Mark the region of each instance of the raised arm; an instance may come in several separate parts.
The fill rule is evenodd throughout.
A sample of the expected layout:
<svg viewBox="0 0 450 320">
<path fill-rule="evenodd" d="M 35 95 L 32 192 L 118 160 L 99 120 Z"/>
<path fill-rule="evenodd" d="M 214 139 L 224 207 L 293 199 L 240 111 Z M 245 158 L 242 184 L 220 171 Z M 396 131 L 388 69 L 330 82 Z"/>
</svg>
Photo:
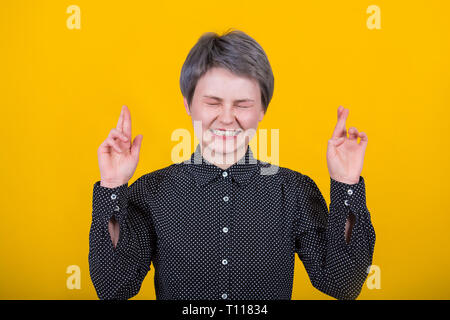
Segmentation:
<svg viewBox="0 0 450 320">
<path fill-rule="evenodd" d="M 368 269 L 372 262 L 375 239 L 375 233 L 366 204 L 365 182 L 361 174 L 363 166 L 364 156 L 368 141 L 366 133 L 360 132 L 354 127 L 349 128 L 347 137 L 346 121 L 350 111 L 340 106 L 337 111 L 337 121 L 332 136 L 328 141 L 326 158 L 330 179 L 330 190 L 331 202 L 329 211 L 326 203 L 319 189 L 312 179 L 305 175 L 298 176 L 298 210 L 299 214 L 296 227 L 296 251 L 303 262 L 314 287 L 325 293 L 338 299 L 356 299 L 360 293 L 363 284 L 367 276 Z"/>
<path fill-rule="evenodd" d="M 127 299 L 137 294 L 142 282 L 150 267 L 154 238 L 149 211 L 140 200 L 145 194 L 145 180 L 142 176 L 128 188 L 128 182 L 133 175 L 138 163 L 142 135 L 137 136 L 131 145 L 131 117 L 128 108 L 123 106 L 116 128 L 112 129 L 107 138 L 100 146 L 98 150 L 98 156 L 101 180 L 94 184 L 93 199 L 92 222 L 89 237 L 89 264 L 91 279 L 100 299 Z"/>
</svg>

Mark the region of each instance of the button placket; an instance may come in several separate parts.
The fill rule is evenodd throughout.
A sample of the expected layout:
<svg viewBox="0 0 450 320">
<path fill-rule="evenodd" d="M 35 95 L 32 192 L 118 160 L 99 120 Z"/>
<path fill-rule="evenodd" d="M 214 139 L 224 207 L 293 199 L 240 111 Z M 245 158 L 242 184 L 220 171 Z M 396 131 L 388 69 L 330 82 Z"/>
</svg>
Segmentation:
<svg viewBox="0 0 450 320">
<path fill-rule="evenodd" d="M 218 230 L 220 239 L 220 247 L 218 251 L 220 254 L 220 260 L 217 262 L 221 264 L 220 271 L 220 280 L 219 293 L 222 299 L 227 299 L 229 295 L 230 291 L 229 255 L 231 251 L 230 248 L 230 235 L 229 230 L 232 206 L 230 201 L 232 193 L 232 181 L 228 172 L 223 170 L 222 175 L 223 178 L 220 181 L 219 187 L 222 193 L 222 199 L 219 198 L 222 203 L 220 206 L 222 210 L 219 217 L 220 229 Z"/>
</svg>

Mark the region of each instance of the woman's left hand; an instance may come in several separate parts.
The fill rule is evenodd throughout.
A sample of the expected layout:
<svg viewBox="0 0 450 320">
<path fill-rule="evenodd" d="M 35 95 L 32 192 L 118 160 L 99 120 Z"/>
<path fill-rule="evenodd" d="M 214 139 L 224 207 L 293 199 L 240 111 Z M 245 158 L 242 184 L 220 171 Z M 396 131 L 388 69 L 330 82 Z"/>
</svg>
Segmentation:
<svg viewBox="0 0 450 320">
<path fill-rule="evenodd" d="M 347 137 L 346 122 L 349 112 L 349 110 L 339 105 L 338 112 L 338 119 L 332 137 L 328 140 L 327 155 L 327 164 L 329 173 L 331 178 L 337 181 L 349 184 L 354 184 L 358 183 L 362 171 L 365 151 L 367 146 L 368 140 L 366 133 L 360 132 L 354 127 L 350 127 L 348 131 L 349 137 Z M 358 144 L 358 137 L 362 138 Z"/>
</svg>

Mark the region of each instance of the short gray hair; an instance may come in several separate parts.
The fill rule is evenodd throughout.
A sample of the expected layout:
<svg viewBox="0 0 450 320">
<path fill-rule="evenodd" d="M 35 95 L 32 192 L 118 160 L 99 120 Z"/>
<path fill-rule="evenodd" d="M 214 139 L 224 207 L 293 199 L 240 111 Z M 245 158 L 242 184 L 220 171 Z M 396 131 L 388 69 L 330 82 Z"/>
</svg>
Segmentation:
<svg viewBox="0 0 450 320">
<path fill-rule="evenodd" d="M 187 100 L 190 107 L 198 80 L 212 67 L 222 67 L 227 69 L 237 75 L 249 77 L 257 80 L 259 84 L 261 92 L 261 101 L 265 114 L 272 98 L 274 87 L 274 78 L 270 64 L 266 55 L 262 47 L 252 38 L 242 31 L 229 29 L 221 36 L 213 32 L 207 32 L 202 35 L 194 46 L 190 51 L 182 67 L 180 78 L 180 86 L 182 94 Z"/>
</svg>

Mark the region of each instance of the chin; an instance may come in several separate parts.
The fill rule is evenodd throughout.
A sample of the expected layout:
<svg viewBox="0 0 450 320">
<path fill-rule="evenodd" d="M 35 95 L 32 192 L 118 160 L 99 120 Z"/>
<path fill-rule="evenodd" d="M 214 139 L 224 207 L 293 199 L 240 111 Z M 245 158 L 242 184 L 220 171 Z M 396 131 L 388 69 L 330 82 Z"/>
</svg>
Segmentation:
<svg viewBox="0 0 450 320">
<path fill-rule="evenodd" d="M 209 142 L 204 145 L 205 150 L 209 150 L 209 152 L 216 156 L 222 157 L 221 156 L 225 156 L 227 155 L 231 157 L 235 155 L 239 149 L 243 147 L 245 141 L 241 141 L 242 139 L 237 140 L 233 141 L 232 140 L 228 141 L 222 141 L 218 139 L 213 139 L 213 140 Z"/>
</svg>

